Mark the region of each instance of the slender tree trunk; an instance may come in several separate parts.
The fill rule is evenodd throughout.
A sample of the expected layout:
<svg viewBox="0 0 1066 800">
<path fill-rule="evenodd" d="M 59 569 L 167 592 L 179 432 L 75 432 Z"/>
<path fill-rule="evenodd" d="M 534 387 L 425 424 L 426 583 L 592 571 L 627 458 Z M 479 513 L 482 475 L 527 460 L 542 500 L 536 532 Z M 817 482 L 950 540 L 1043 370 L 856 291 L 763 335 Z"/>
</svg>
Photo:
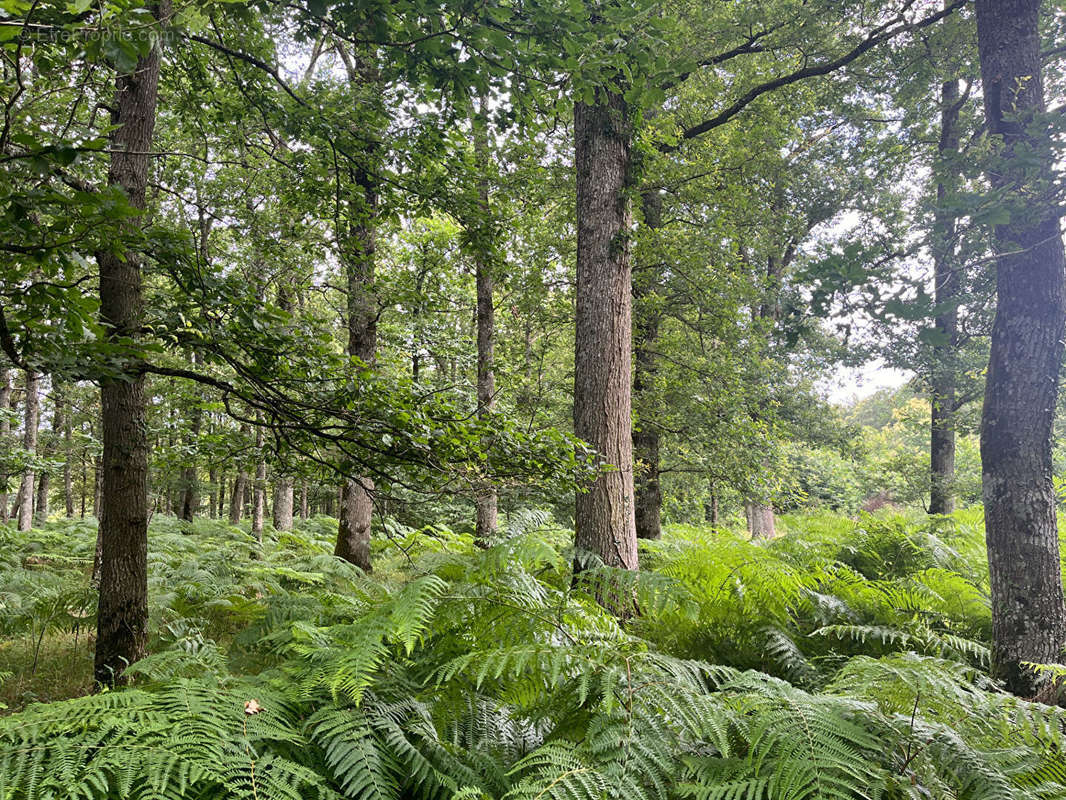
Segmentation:
<svg viewBox="0 0 1066 800">
<path fill-rule="evenodd" d="M 189 459 L 182 471 L 182 491 L 180 503 L 180 518 L 185 521 L 192 522 L 200 504 L 200 491 L 196 458 L 197 449 L 202 426 L 202 409 L 198 397 L 193 402 L 193 406 L 190 412 L 190 424 L 186 459 Z M 192 363 L 194 368 L 200 363 L 199 355 L 194 351 L 192 355 Z"/>
<path fill-rule="evenodd" d="M 1033 118 L 1045 112 L 1040 57 L 1039 0 L 977 0 L 976 9 L 985 112 L 989 132 L 1005 144 L 998 163 L 989 170 L 989 180 L 1012 207 L 1009 222 L 996 226 L 997 274 L 997 309 L 993 327 L 981 429 L 981 451 L 993 629 L 993 670 L 1013 693 L 1028 697 L 1039 691 L 1038 679 L 1024 664 L 1060 661 L 1066 633 L 1052 469 L 1051 439 L 1066 320 L 1066 262 L 1056 209 L 1050 195 L 1053 178 L 1053 151 L 1043 123 Z"/>
<path fill-rule="evenodd" d="M 227 514 L 226 495 L 227 479 L 225 471 L 219 473 L 218 485 L 217 511 L 218 519 L 226 518 Z"/>
<path fill-rule="evenodd" d="M 73 446 L 71 416 L 70 410 L 64 396 L 57 390 L 56 395 L 56 416 L 55 425 L 57 429 L 62 431 L 64 452 L 63 467 L 63 488 L 65 516 L 69 519 L 74 517 L 73 466 Z"/>
<path fill-rule="evenodd" d="M 10 370 L 5 367 L 0 372 L 0 442 L 6 445 L 11 434 L 11 427 L 8 411 L 12 409 L 12 399 L 13 389 Z M 10 520 L 9 496 L 7 488 L 7 483 L 10 477 L 6 474 L 0 474 L 0 523 L 7 524 Z"/>
<path fill-rule="evenodd" d="M 308 519 L 309 515 L 308 486 L 305 483 L 301 485 L 300 498 L 300 519 L 304 520 Z"/>
<path fill-rule="evenodd" d="M 278 478 L 275 490 L 275 496 L 273 520 L 273 527 L 279 531 L 288 531 L 293 529 L 293 511 L 294 491 L 292 478 L 288 477 Z"/>
<path fill-rule="evenodd" d="M 143 657 L 147 642 L 147 464 L 148 448 L 144 375 L 132 369 L 129 375 L 101 380 L 102 432 L 102 497 L 99 526 L 101 545 L 98 615 L 94 674 L 97 681 L 106 685 L 123 682 L 124 668 Z M 112 121 L 116 128 L 111 134 L 111 160 L 107 183 L 123 189 L 133 207 L 143 210 L 156 111 L 160 56 L 158 45 L 139 61 L 132 73 L 118 76 Z M 103 250 L 96 254 L 100 273 L 100 317 L 110 339 L 119 342 L 137 338 L 141 327 L 143 298 L 139 255 L 134 252 L 119 253 Z M 169 15 L 169 6 L 165 0 L 153 10 L 159 20 Z"/>
<path fill-rule="evenodd" d="M 719 500 L 716 487 L 712 484 L 710 488 L 709 498 L 704 505 L 704 520 L 713 527 L 717 527 L 719 523 Z"/>
<path fill-rule="evenodd" d="M 242 517 L 244 505 L 246 501 L 246 494 L 249 483 L 249 477 L 247 472 L 243 468 L 239 469 L 233 485 L 233 489 L 231 495 L 229 513 L 229 521 L 231 525 L 236 525 L 240 523 Z M 242 434 L 246 435 L 250 432 L 246 423 L 240 426 Z"/>
<path fill-rule="evenodd" d="M 631 354 L 632 332 L 629 239 L 632 216 L 626 194 L 631 168 L 632 123 L 622 95 L 600 90 L 595 104 L 576 103 L 574 110 L 575 156 L 577 194 L 577 272 L 574 406 L 574 433 L 593 448 L 600 463 L 609 468 L 577 494 L 575 513 L 576 570 L 581 570 L 583 554 L 591 554 L 610 566 L 634 570 L 638 568 L 634 505 L 632 440 L 631 433 Z"/>
<path fill-rule="evenodd" d="M 209 518 L 216 519 L 219 513 L 219 492 L 221 488 L 219 482 L 218 469 L 211 467 L 208 474 L 210 486 L 209 497 Z"/>
<path fill-rule="evenodd" d="M 263 428 L 257 424 L 256 431 L 256 450 L 258 454 L 253 489 L 253 501 L 251 521 L 251 532 L 257 542 L 262 543 L 266 508 L 266 463 L 263 457 L 262 450 L 264 442 Z M 261 419 L 257 414 L 257 420 Z"/>
<path fill-rule="evenodd" d="M 33 372 L 25 372 L 24 426 L 23 437 L 23 448 L 32 455 L 36 454 L 38 434 L 39 412 L 39 376 Z M 18 508 L 18 531 L 28 531 L 33 525 L 33 508 L 35 471 L 28 467 L 23 474 L 17 498 Z"/>
<path fill-rule="evenodd" d="M 98 456 L 93 463 L 93 516 L 98 520 L 100 519 L 102 502 L 102 456 Z"/>
<path fill-rule="evenodd" d="M 958 304 L 961 287 L 961 275 L 955 254 L 955 217 L 945 206 L 957 170 L 948 166 L 959 148 L 959 87 L 957 78 L 942 83 L 941 92 L 941 131 L 938 146 L 938 169 L 942 172 L 937 187 L 937 208 L 934 226 L 934 297 L 937 310 L 934 325 L 939 338 L 933 348 L 931 377 L 930 496 L 929 514 L 951 514 L 955 508 L 954 482 L 956 439 L 956 368 L 958 344 Z"/>
<path fill-rule="evenodd" d="M 649 402 L 656 370 L 655 349 L 659 325 L 659 309 L 646 307 L 646 302 L 655 295 L 656 277 L 650 274 L 637 275 L 633 278 L 634 322 L 634 370 L 633 393 L 638 412 L 632 435 L 635 472 L 635 520 L 637 536 L 643 539 L 661 539 L 660 435 L 651 418 L 653 414 L 650 407 L 641 408 L 642 401 Z M 642 209 L 646 228 L 654 232 L 662 226 L 662 197 L 653 187 L 642 194 Z"/>
<path fill-rule="evenodd" d="M 484 422 L 491 418 L 495 403 L 495 375 L 494 366 L 495 344 L 494 273 L 496 248 L 495 231 L 490 219 L 488 176 L 483 175 L 479 180 L 478 190 L 480 219 L 473 225 L 476 232 L 475 251 L 477 371 L 477 417 Z M 495 535 L 498 527 L 498 498 L 495 486 L 487 479 L 478 489 L 476 499 L 476 517 L 475 540 L 482 545 L 487 545 Z M 488 135 L 488 107 L 486 97 L 482 95 L 478 117 L 473 123 L 475 139 L 474 144 L 476 157 L 482 169 L 487 169 L 490 162 Z"/>
</svg>

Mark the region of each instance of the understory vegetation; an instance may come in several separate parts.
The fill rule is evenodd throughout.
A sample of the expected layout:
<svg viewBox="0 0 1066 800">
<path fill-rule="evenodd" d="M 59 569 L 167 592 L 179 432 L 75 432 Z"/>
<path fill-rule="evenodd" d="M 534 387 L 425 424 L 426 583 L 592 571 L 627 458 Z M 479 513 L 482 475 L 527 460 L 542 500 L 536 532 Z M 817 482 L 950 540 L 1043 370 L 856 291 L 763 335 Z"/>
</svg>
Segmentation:
<svg viewBox="0 0 1066 800">
<path fill-rule="evenodd" d="M 1005 694 L 988 678 L 988 574 L 979 509 L 941 518 L 813 513 L 782 517 L 783 537 L 756 543 L 728 530 L 680 525 L 669 527 L 662 541 L 642 543 L 640 573 L 594 567 L 572 581 L 572 534 L 552 527 L 548 513 L 514 513 L 492 547 L 476 548 L 472 536 L 437 527 L 401 529 L 376 541 L 373 576 L 332 555 L 335 521 L 319 516 L 257 542 L 246 529 L 211 520 L 153 519 L 150 537 L 151 655 L 129 668 L 134 687 L 80 696 L 91 681 L 92 565 L 96 525 L 69 519 L 21 533 L 3 527 L 0 666 L 10 715 L 0 720 L 0 796 L 7 798 L 555 798 L 696 798 L 1061 798 L 1066 794 L 1065 711 Z M 68 672 L 45 674 L 41 650 Z M 596 601 L 612 597 L 614 614 Z"/>
</svg>

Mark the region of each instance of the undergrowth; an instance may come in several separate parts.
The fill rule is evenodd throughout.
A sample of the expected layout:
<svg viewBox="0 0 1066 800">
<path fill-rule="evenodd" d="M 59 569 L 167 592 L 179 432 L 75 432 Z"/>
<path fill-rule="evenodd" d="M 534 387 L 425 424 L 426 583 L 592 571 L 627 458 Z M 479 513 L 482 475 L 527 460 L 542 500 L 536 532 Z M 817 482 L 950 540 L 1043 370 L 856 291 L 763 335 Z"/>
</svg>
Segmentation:
<svg viewBox="0 0 1066 800">
<path fill-rule="evenodd" d="M 246 531 L 205 520 L 188 526 L 160 517 L 151 531 L 152 655 L 132 668 L 133 688 L 29 706 L 0 720 L 0 798 L 283 798 L 576 800 L 590 798 L 727 800 L 853 798 L 1066 798 L 1062 710 L 1005 695 L 987 676 L 989 613 L 979 520 L 965 512 L 939 524 L 867 517 L 855 522 L 828 515 L 785 520 L 791 533 L 769 544 L 754 544 L 727 532 L 676 526 L 663 541 L 644 545 L 640 576 L 600 569 L 572 586 L 567 532 L 547 530 L 545 515 L 520 515 L 497 545 L 480 551 L 468 537 L 437 527 L 414 532 L 394 525 L 377 547 L 373 578 L 331 556 L 333 520 L 310 520 L 257 546 Z M 89 580 L 93 527 L 75 521 L 22 535 L 3 530 L 0 625 L 6 647 L 50 660 L 92 630 Z M 632 598 L 624 623 L 595 604 L 607 584 L 614 597 Z M 4 662 L 9 685 L 26 669 L 26 658 Z"/>
</svg>

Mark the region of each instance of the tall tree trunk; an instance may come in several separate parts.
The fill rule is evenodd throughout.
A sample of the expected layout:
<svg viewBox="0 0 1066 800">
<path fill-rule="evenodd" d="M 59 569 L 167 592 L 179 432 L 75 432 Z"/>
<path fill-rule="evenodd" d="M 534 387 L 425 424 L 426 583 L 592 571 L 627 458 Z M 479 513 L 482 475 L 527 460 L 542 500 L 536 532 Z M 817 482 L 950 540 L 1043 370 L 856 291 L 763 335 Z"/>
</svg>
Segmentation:
<svg viewBox="0 0 1066 800">
<path fill-rule="evenodd" d="M 632 437 L 631 432 L 631 274 L 629 252 L 631 213 L 626 193 L 631 171 L 632 120 L 621 95 L 599 90 L 596 104 L 576 103 L 574 110 L 575 159 L 577 195 L 577 271 L 574 405 L 574 433 L 591 446 L 606 469 L 577 495 L 575 509 L 575 546 L 578 556 L 575 569 L 580 570 L 583 553 L 593 555 L 609 566 L 635 570 L 638 566 L 634 506 Z"/>
<path fill-rule="evenodd" d="M 273 519 L 273 527 L 279 531 L 288 531 L 293 529 L 293 511 L 294 491 L 292 478 L 288 477 L 277 478 L 275 490 L 275 497 Z"/>
<path fill-rule="evenodd" d="M 249 479 L 248 473 L 241 467 L 238 472 L 234 482 L 230 500 L 229 515 L 229 524 L 236 525 L 240 523 L 242 516 Z M 247 423 L 240 426 L 241 433 L 246 436 L 249 432 Z"/>
<path fill-rule="evenodd" d="M 941 129 L 938 147 L 938 168 L 940 175 L 937 186 L 937 207 L 934 224 L 934 298 L 937 311 L 934 324 L 938 339 L 933 348 L 931 376 L 930 497 L 929 514 L 951 514 L 955 508 L 954 482 L 956 439 L 956 368 L 958 344 L 958 302 L 961 289 L 961 275 L 956 257 L 954 214 L 945 207 L 956 169 L 948 166 L 959 148 L 959 87 L 957 78 L 943 82 L 941 89 Z"/>
<path fill-rule="evenodd" d="M 102 492 L 99 527 L 101 555 L 94 676 L 98 682 L 106 685 L 123 682 L 124 668 L 143 657 L 147 642 L 147 601 L 147 461 L 148 449 L 144 375 L 131 364 L 130 374 L 101 380 L 102 434 Z M 161 52 L 156 44 L 130 74 L 117 76 L 108 184 L 123 189 L 133 207 L 143 210 L 156 111 Z M 109 338 L 117 343 L 137 338 L 141 329 L 143 301 L 139 253 L 102 250 L 96 255 L 100 274 L 100 316 Z M 169 5 L 165 0 L 153 9 L 158 20 L 169 16 Z"/>
<path fill-rule="evenodd" d="M 208 475 L 210 485 L 209 498 L 209 518 L 216 519 L 219 514 L 219 492 L 221 488 L 219 481 L 218 469 L 212 466 L 209 470 Z"/>
<path fill-rule="evenodd" d="M 262 451 L 264 443 L 264 435 L 262 426 L 257 424 L 255 444 L 258 456 L 253 487 L 253 500 L 251 520 L 251 533 L 258 543 L 262 544 L 266 509 L 266 464 Z M 257 421 L 262 420 L 257 413 Z"/>
<path fill-rule="evenodd" d="M 34 511 L 34 525 L 42 526 L 47 522 L 50 512 L 50 494 L 51 486 L 50 481 L 51 475 L 46 471 L 42 471 L 37 481 L 36 504 Z"/>
<path fill-rule="evenodd" d="M 65 397 L 57 388 L 56 393 L 56 412 L 55 427 L 62 432 L 64 453 L 63 466 L 63 485 L 64 507 L 65 516 L 69 519 L 74 517 L 73 466 L 73 447 L 71 413 Z"/>
<path fill-rule="evenodd" d="M 719 500 L 716 488 L 712 482 L 709 489 L 709 495 L 708 499 L 704 504 L 704 521 L 713 527 L 717 527 L 719 523 Z"/>
<path fill-rule="evenodd" d="M 347 284 L 347 298 L 348 354 L 358 359 L 369 368 L 373 365 L 376 354 L 378 309 L 374 288 L 378 194 L 377 180 L 370 170 L 359 168 L 356 172 L 347 218 L 340 222 L 345 227 L 341 232 L 341 261 L 345 268 Z M 369 542 L 371 534 L 374 482 L 369 476 L 348 479 L 341 488 L 335 555 L 370 572 L 371 566 Z M 377 83 L 377 75 L 354 59 L 345 59 L 350 85 L 362 90 Z M 372 149 L 366 156 L 375 162 L 378 156 Z"/>
<path fill-rule="evenodd" d="M 219 473 L 218 479 L 217 516 L 221 519 L 227 516 L 226 494 L 227 482 L 226 473 L 223 471 Z"/>
<path fill-rule="evenodd" d="M 989 180 L 1012 206 L 1009 222 L 996 226 L 997 276 L 997 307 L 992 335 L 981 430 L 983 485 L 993 627 L 993 670 L 1015 694 L 1031 696 L 1040 684 L 1025 662 L 1043 663 L 1060 661 L 1066 630 L 1052 472 L 1051 440 L 1066 321 L 1066 262 L 1057 214 L 1049 194 L 1054 175 L 1051 144 L 1046 129 L 1033 133 L 1034 117 L 1045 112 L 1040 57 L 1039 0 L 978 0 L 976 6 L 984 104 L 989 133 L 1004 140 L 1000 161 L 989 172 Z"/>
<path fill-rule="evenodd" d="M 301 485 L 300 498 L 300 510 L 299 512 L 301 521 L 309 518 L 309 507 L 308 488 L 305 482 Z"/>
<path fill-rule="evenodd" d="M 5 367 L 0 372 L 0 443 L 6 445 L 11 434 L 10 418 L 8 414 L 12 407 L 12 401 L 13 389 L 10 370 Z M 7 488 L 7 483 L 10 477 L 6 474 L 0 474 L 0 523 L 7 524 L 10 520 L 9 496 Z"/>
<path fill-rule="evenodd" d="M 39 376 L 33 372 L 25 372 L 25 385 L 23 447 L 31 456 L 36 455 L 39 417 Z M 31 466 L 24 471 L 17 497 L 18 509 L 18 531 L 30 530 L 33 522 L 34 481 L 35 473 Z"/>
<path fill-rule="evenodd" d="M 497 248 L 495 240 L 496 233 L 490 218 L 488 177 L 483 174 L 478 183 L 478 204 L 481 217 L 475 224 L 476 335 L 477 345 L 477 411 L 479 420 L 484 422 L 491 418 L 495 403 L 495 375 L 494 366 L 495 344 L 494 273 Z M 475 540 L 484 546 L 495 536 L 498 525 L 498 500 L 496 488 L 491 482 L 487 481 L 478 488 L 476 499 L 476 517 Z M 482 96 L 478 116 L 473 122 L 475 154 L 480 168 L 487 169 L 490 162 L 488 135 L 488 105 L 486 96 Z"/>
<path fill-rule="evenodd" d="M 196 456 L 202 425 L 202 408 L 198 396 L 193 402 L 190 412 L 190 424 L 186 457 L 187 462 L 182 471 L 182 491 L 179 512 L 181 520 L 192 522 L 200 504 L 200 491 Z M 198 354 L 194 351 L 191 358 L 194 369 L 201 362 Z"/>
<path fill-rule="evenodd" d="M 661 539 L 660 433 L 652 421 L 651 407 L 641 408 L 642 402 L 650 400 L 649 394 L 653 386 L 656 368 L 655 349 L 659 325 L 659 309 L 646 309 L 644 301 L 654 296 L 657 281 L 655 275 L 638 273 L 633 280 L 634 318 L 634 369 L 633 392 L 638 411 L 632 435 L 633 442 L 635 497 L 635 520 L 637 537 L 643 539 Z M 654 232 L 662 226 L 662 197 L 653 187 L 642 194 L 642 209 L 646 228 Z"/>
</svg>

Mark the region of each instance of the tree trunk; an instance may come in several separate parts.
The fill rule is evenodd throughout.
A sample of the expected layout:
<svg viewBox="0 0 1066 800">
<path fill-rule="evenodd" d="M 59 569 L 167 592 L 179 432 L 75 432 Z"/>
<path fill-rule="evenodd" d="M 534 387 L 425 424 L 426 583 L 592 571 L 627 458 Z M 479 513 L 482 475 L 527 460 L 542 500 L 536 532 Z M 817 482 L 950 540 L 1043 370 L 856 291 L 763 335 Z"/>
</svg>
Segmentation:
<svg viewBox="0 0 1066 800">
<path fill-rule="evenodd" d="M 11 409 L 13 389 L 10 370 L 5 367 L 0 372 L 0 443 L 7 445 L 11 432 L 10 419 L 7 412 Z M 7 524 L 10 520 L 9 496 L 7 488 L 7 483 L 10 477 L 6 474 L 0 474 L 0 523 Z"/>
<path fill-rule="evenodd" d="M 633 461 L 631 430 L 631 275 L 629 253 L 631 214 L 626 192 L 631 170 L 632 125 L 622 95 L 599 90 L 596 104 L 576 103 L 574 110 L 575 154 L 577 197 L 577 268 L 574 409 L 574 433 L 592 447 L 605 470 L 577 495 L 575 509 L 575 570 L 581 570 L 584 556 L 593 555 L 609 566 L 635 570 L 638 566 L 634 508 Z"/>
<path fill-rule="evenodd" d="M 370 538 L 373 507 L 368 489 L 372 490 L 373 484 L 365 488 L 351 479 L 342 490 L 339 513 L 338 537 L 334 554 L 367 571 L 372 569 L 370 554 Z"/>
<path fill-rule="evenodd" d="M 275 495 L 273 519 L 273 527 L 279 531 L 291 531 L 293 526 L 293 511 L 294 491 L 292 478 L 284 477 L 278 479 L 275 489 Z"/>
<path fill-rule="evenodd" d="M 717 492 L 712 483 L 708 500 L 704 503 L 704 520 L 713 527 L 717 527 L 719 523 L 719 501 Z"/>
<path fill-rule="evenodd" d="M 776 535 L 774 511 L 773 506 L 767 503 L 749 501 L 745 505 L 745 513 L 747 521 L 747 527 L 752 540 L 772 539 Z"/>
<path fill-rule="evenodd" d="M 39 398 L 38 394 L 39 378 L 35 372 L 26 372 L 25 381 L 23 447 L 30 455 L 35 455 L 37 446 L 39 415 Z M 33 519 L 34 481 L 35 473 L 32 467 L 26 469 L 23 474 L 16 502 L 18 503 L 18 531 L 27 531 L 32 527 Z"/>
<path fill-rule="evenodd" d="M 358 359 L 368 368 L 372 368 L 376 355 L 378 310 L 374 287 L 378 198 L 377 178 L 369 170 L 357 169 L 346 219 L 337 223 L 344 226 L 339 237 L 341 262 L 345 268 L 347 284 L 347 301 L 348 355 Z M 341 488 L 335 554 L 367 571 L 371 569 L 369 542 L 373 512 L 373 481 L 365 476 L 347 480 Z M 357 61 L 345 59 L 350 84 L 361 89 L 376 81 L 376 76 Z M 367 157 L 376 161 L 377 154 L 372 148 Z"/>
<path fill-rule="evenodd" d="M 55 426 L 57 430 L 62 432 L 64 453 L 63 465 L 63 485 L 64 507 L 65 516 L 69 519 L 74 517 L 73 468 L 73 447 L 71 415 L 65 399 L 57 389 L 56 396 Z"/>
<path fill-rule="evenodd" d="M 200 491 L 196 457 L 202 425 L 202 408 L 198 396 L 193 402 L 193 406 L 190 412 L 190 428 L 187 443 L 187 456 L 188 462 L 182 470 L 182 492 L 180 504 L 180 518 L 185 521 L 192 522 L 200 504 Z M 194 350 L 191 361 L 194 368 L 201 362 L 198 355 Z"/>
<path fill-rule="evenodd" d="M 1024 662 L 1044 663 L 1060 661 L 1066 633 L 1052 469 L 1051 440 L 1066 317 L 1066 263 L 1057 215 L 1049 194 L 1054 175 L 1051 144 L 1045 128 L 1033 135 L 1034 116 L 1045 112 L 1040 60 L 1039 0 L 978 0 L 976 7 L 984 102 L 988 131 L 1005 142 L 1000 161 L 989 172 L 989 181 L 1012 204 L 1010 222 L 996 226 L 994 240 L 997 253 L 997 308 L 992 333 L 981 430 L 981 453 L 993 629 L 993 670 L 1013 693 L 1029 697 L 1038 691 L 1040 681 Z"/>
<path fill-rule="evenodd" d="M 102 492 L 99 527 L 101 553 L 97 631 L 94 676 L 103 685 L 122 683 L 125 668 L 145 655 L 148 616 L 147 599 L 147 465 L 148 447 L 144 376 L 133 367 L 128 375 L 101 379 L 102 435 Z M 143 210 L 156 111 L 160 56 L 158 44 L 138 63 L 133 73 L 117 76 L 112 123 L 117 126 L 111 134 L 111 160 L 107 183 L 123 189 L 133 207 Z M 100 317 L 109 338 L 117 343 L 137 338 L 141 329 L 143 300 L 139 254 L 102 250 L 96 255 L 100 273 Z M 165 0 L 153 10 L 158 19 L 170 14 Z"/>
<path fill-rule="evenodd" d="M 478 193 L 480 218 L 473 227 L 476 232 L 475 251 L 477 370 L 477 411 L 479 420 L 485 422 L 491 418 L 495 403 L 495 377 L 494 366 L 495 344 L 494 271 L 496 256 L 495 230 L 490 218 L 489 195 L 489 182 L 486 176 L 479 178 Z M 487 479 L 478 489 L 476 499 L 476 517 L 475 540 L 482 546 L 487 545 L 496 534 L 498 525 L 498 498 L 495 486 Z M 490 162 L 488 138 L 487 99 L 482 95 L 478 118 L 474 120 L 474 147 L 479 167 L 486 170 Z"/>
<path fill-rule="evenodd" d="M 262 544 L 266 507 L 266 463 L 263 457 L 262 450 L 264 442 L 263 428 L 257 424 L 255 441 L 258 458 L 253 487 L 253 500 L 251 522 L 251 533 L 258 543 Z M 257 413 L 257 421 L 261 419 Z"/>
<path fill-rule="evenodd" d="M 658 335 L 659 321 L 658 309 L 646 309 L 644 301 L 654 296 L 656 279 L 652 274 L 637 275 L 633 278 L 634 322 L 634 369 L 633 392 L 638 411 L 632 435 L 635 475 L 635 520 L 637 537 L 643 539 L 661 539 L 660 435 L 652 420 L 651 407 L 641 408 L 642 401 L 650 402 L 656 368 L 654 349 Z M 653 232 L 662 226 L 662 199 L 658 191 L 653 188 L 642 193 L 642 207 L 645 226 Z"/>
<path fill-rule="evenodd" d="M 211 467 L 208 474 L 210 486 L 209 499 L 209 518 L 216 519 L 220 512 L 219 492 L 222 491 L 217 468 Z"/>
<path fill-rule="evenodd" d="M 961 289 L 961 275 L 956 258 L 954 214 L 945 207 L 957 170 L 948 166 L 959 148 L 959 88 L 957 78 L 942 83 L 941 92 L 941 131 L 938 146 L 938 168 L 941 172 L 937 187 L 937 208 L 934 225 L 934 298 L 937 311 L 934 324 L 938 339 L 933 346 L 931 376 L 930 497 L 929 514 L 951 514 L 955 508 L 954 483 L 956 436 L 956 368 L 958 344 L 958 302 Z"/>
<path fill-rule="evenodd" d="M 34 524 L 38 526 L 43 526 L 48 520 L 50 511 L 49 507 L 50 493 L 50 474 L 43 470 L 38 479 L 36 495 L 36 505 L 34 511 Z"/>
<path fill-rule="evenodd" d="M 309 516 L 309 507 L 308 488 L 305 482 L 301 485 L 300 500 L 300 520 L 306 520 Z"/>
<path fill-rule="evenodd" d="M 238 525 L 242 517 L 243 508 L 245 500 L 245 495 L 248 483 L 248 473 L 241 468 L 238 472 L 233 484 L 233 488 L 230 499 L 229 516 L 229 523 L 232 525 Z"/>
</svg>

